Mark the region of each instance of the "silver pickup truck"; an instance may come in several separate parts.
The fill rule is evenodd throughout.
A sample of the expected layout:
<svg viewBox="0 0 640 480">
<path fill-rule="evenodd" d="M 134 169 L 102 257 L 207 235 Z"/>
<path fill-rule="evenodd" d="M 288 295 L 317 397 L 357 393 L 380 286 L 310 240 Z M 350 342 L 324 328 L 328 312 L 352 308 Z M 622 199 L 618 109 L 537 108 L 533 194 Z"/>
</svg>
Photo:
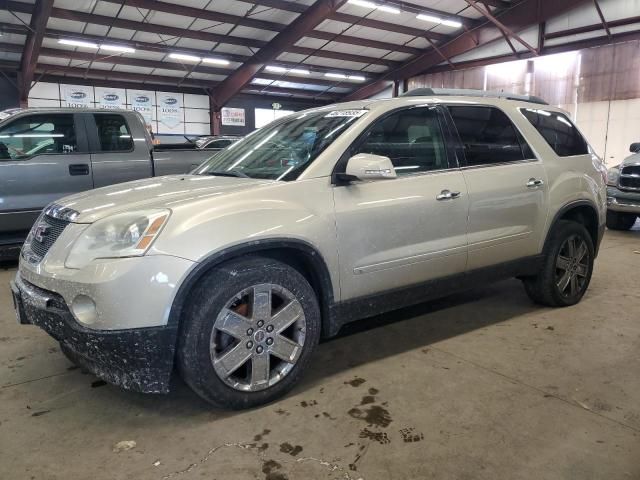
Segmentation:
<svg viewBox="0 0 640 480">
<path fill-rule="evenodd" d="M 142 116 L 136 112 L 123 110 L 47 108 L 43 109 L 14 109 L 0 112 L 0 259 L 15 257 L 30 228 L 44 206 L 57 199 L 77 192 L 142 178 L 189 172 L 217 152 L 198 148 L 186 149 L 154 146 Z"/>
<path fill-rule="evenodd" d="M 633 143 L 630 147 L 630 151 L 633 155 L 626 158 L 620 165 L 613 167 L 608 171 L 607 192 L 607 228 L 615 230 L 628 230 L 632 228 L 637 220 L 640 216 L 640 143 Z"/>
</svg>

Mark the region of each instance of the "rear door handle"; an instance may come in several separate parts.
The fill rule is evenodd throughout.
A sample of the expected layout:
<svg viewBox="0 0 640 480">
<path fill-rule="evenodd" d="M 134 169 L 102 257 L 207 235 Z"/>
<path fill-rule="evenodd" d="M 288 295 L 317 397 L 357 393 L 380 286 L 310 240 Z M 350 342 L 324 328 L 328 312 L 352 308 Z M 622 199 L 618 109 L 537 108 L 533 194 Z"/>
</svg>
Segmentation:
<svg viewBox="0 0 640 480">
<path fill-rule="evenodd" d="M 544 185 L 544 181 L 539 179 L 531 178 L 526 184 L 528 188 L 535 188 Z"/>
<path fill-rule="evenodd" d="M 90 171 L 89 166 L 88 164 L 70 164 L 68 168 L 70 176 L 74 176 L 89 175 Z"/>
<path fill-rule="evenodd" d="M 461 194 L 460 193 L 459 191 L 451 191 L 446 189 L 436 196 L 436 199 L 439 201 L 451 200 L 459 198 Z"/>
</svg>

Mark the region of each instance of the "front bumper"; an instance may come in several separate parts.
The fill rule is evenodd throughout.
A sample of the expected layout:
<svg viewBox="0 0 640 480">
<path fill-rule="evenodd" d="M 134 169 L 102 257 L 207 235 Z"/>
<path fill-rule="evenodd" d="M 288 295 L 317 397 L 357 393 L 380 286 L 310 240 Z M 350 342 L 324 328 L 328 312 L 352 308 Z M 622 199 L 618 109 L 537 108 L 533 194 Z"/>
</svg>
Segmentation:
<svg viewBox="0 0 640 480">
<path fill-rule="evenodd" d="M 640 192 L 636 193 L 624 191 L 612 186 L 607 186 L 607 209 L 611 211 L 640 215 Z"/>
<path fill-rule="evenodd" d="M 174 363 L 174 357 L 177 334 L 177 325 L 171 325 L 121 330 L 98 330 L 88 329 L 76 321 L 60 295 L 40 288 L 24 280 L 19 272 L 11 286 L 20 322 L 24 324 L 32 324 L 40 327 L 60 343 L 62 348 L 83 367 L 102 379 L 125 389 L 148 393 L 168 393 L 170 379 Z"/>
</svg>

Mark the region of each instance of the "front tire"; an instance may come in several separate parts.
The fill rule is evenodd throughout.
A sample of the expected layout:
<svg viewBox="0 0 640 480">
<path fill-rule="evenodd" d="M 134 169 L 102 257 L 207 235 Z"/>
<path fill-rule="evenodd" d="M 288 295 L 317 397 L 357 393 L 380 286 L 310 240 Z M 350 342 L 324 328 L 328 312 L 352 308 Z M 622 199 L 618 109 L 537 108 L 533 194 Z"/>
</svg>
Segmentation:
<svg viewBox="0 0 640 480">
<path fill-rule="evenodd" d="M 261 257 L 247 257 L 231 261 L 215 268 L 200 281 L 189 296 L 189 305 L 183 317 L 178 350 L 178 367 L 185 382 L 201 397 L 215 406 L 234 409 L 250 408 L 270 402 L 287 393 L 297 382 L 320 338 L 321 322 L 320 310 L 315 292 L 304 276 L 293 268 L 279 261 Z"/>
<path fill-rule="evenodd" d="M 606 221 L 606 225 L 608 229 L 615 230 L 629 230 L 632 228 L 636 221 L 637 216 L 635 214 L 623 213 L 612 211 L 607 211 Z"/>
<path fill-rule="evenodd" d="M 538 275 L 523 279 L 525 289 L 528 295 L 534 302 L 551 307 L 564 307 L 576 304 L 582 299 L 589 285 L 592 274 L 595 255 L 593 241 L 585 227 L 581 224 L 571 221 L 561 220 L 555 227 L 546 245 L 542 267 Z"/>
</svg>

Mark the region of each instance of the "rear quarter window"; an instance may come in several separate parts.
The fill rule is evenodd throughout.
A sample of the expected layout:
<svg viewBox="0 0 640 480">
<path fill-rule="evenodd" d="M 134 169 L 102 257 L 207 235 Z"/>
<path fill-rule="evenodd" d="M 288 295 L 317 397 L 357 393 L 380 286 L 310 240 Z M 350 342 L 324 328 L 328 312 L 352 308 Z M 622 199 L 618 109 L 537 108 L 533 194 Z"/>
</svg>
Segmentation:
<svg viewBox="0 0 640 480">
<path fill-rule="evenodd" d="M 565 114 L 538 109 L 521 108 L 520 111 L 541 135 L 558 156 L 565 157 L 589 154 L 589 148 L 587 142 L 578 130 Z"/>
</svg>

